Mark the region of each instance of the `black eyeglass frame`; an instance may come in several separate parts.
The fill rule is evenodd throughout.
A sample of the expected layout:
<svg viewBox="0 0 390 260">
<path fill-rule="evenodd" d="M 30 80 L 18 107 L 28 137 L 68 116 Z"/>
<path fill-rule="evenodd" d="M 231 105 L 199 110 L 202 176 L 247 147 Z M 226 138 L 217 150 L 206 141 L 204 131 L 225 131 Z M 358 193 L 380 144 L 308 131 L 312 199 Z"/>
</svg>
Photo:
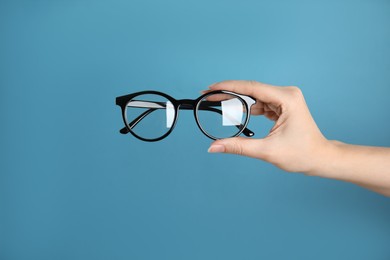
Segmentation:
<svg viewBox="0 0 390 260">
<path fill-rule="evenodd" d="M 220 90 L 207 92 L 196 99 L 182 99 L 178 100 L 162 92 L 151 90 L 146 90 L 122 96 L 116 97 L 116 105 L 121 106 L 122 117 L 125 127 L 119 130 L 121 134 L 125 134 L 130 133 L 135 137 L 143 141 L 152 142 L 159 141 L 167 137 L 174 129 L 178 120 L 179 110 L 193 110 L 195 120 L 201 132 L 211 139 L 215 140 L 220 139 L 211 135 L 204 130 L 199 121 L 198 114 L 200 104 L 206 102 L 202 100 L 210 95 L 219 94 L 228 94 L 237 97 L 245 106 L 246 112 L 244 125 L 236 126 L 239 130 L 236 134 L 229 137 L 236 137 L 243 133 L 246 136 L 250 137 L 255 136 L 253 132 L 247 128 L 249 121 L 252 105 L 256 104 L 256 99 L 252 97 L 235 93 L 230 91 Z M 150 139 L 137 135 L 131 128 L 135 126 L 139 122 L 150 113 L 156 109 L 151 108 L 129 123 L 127 120 L 126 113 L 128 103 L 138 96 L 143 95 L 150 95 L 150 94 L 162 96 L 171 102 L 174 108 L 175 112 L 172 124 L 169 130 L 163 135 L 157 138 Z M 214 112 L 222 113 L 222 111 L 209 108 L 206 110 L 210 110 Z M 243 97 L 248 97 L 253 103 L 249 104 Z M 216 101 L 207 101 L 211 103 Z M 205 111 L 205 108 L 200 109 Z"/>
</svg>

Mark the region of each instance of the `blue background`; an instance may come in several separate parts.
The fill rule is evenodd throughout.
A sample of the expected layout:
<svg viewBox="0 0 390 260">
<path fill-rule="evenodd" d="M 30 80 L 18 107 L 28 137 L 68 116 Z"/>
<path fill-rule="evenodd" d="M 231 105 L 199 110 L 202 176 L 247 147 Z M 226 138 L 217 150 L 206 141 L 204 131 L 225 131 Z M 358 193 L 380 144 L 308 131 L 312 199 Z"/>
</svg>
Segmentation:
<svg viewBox="0 0 390 260">
<path fill-rule="evenodd" d="M 156 1 L 0 1 L 0 8 L 0 145 L 0 259 L 341 259 L 390 259 L 390 200 L 352 184 L 284 172 L 269 164 L 257 160 L 229 155 L 207 154 L 210 140 L 199 131 L 191 113 L 182 112 L 174 132 L 162 142 L 145 143 L 117 132 L 122 126 L 119 107 L 114 104 L 115 97 L 141 90 L 151 89 L 163 91 L 177 98 L 196 98 L 209 84 L 226 79 L 249 79 L 280 85 L 297 85 L 302 89 L 313 115 L 326 137 L 356 144 L 390 146 L 390 47 L 390 2 L 386 0 L 346 1 L 180 1 L 176 0 Z M 272 124 L 264 118 L 251 118 L 250 128 L 256 130 L 257 138 L 266 135 Z"/>
</svg>

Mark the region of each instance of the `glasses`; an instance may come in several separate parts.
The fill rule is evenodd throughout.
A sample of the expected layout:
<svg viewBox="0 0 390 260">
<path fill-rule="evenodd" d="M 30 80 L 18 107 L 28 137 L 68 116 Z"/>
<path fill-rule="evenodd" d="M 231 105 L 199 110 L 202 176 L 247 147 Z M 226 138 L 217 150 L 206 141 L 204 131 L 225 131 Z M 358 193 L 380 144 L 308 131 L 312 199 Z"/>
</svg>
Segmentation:
<svg viewBox="0 0 390 260">
<path fill-rule="evenodd" d="M 251 107 L 256 103 L 255 99 L 249 96 L 241 95 L 228 91 L 219 90 L 206 93 L 194 100 L 188 99 L 177 100 L 164 93 L 156 91 L 144 91 L 122 96 L 116 98 L 116 105 L 120 106 L 122 111 L 122 116 L 125 127 L 119 130 L 121 134 L 126 134 L 130 133 L 138 139 L 151 142 L 161 140 L 169 135 L 176 125 L 179 113 L 179 110 L 193 110 L 194 116 L 197 124 L 201 131 L 208 137 L 214 140 L 219 139 L 233 137 L 243 134 L 251 138 L 255 134 L 247 128 Z"/>
</svg>

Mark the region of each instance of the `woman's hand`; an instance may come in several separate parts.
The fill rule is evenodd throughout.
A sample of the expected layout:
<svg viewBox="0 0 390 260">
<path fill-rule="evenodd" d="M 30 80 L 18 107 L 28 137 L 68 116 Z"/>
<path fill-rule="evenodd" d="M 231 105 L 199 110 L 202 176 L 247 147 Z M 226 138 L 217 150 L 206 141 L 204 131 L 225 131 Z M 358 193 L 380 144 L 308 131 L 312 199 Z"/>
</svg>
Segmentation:
<svg viewBox="0 0 390 260">
<path fill-rule="evenodd" d="M 253 81 L 225 81 L 209 86 L 210 90 L 227 90 L 237 93 L 251 96 L 257 100 L 256 104 L 252 106 L 252 115 L 263 115 L 276 122 L 266 137 L 261 139 L 238 137 L 219 140 L 215 141 L 209 149 L 209 152 L 222 152 L 242 155 L 260 159 L 271 163 L 287 171 L 308 173 L 312 170 L 324 151 L 329 146 L 329 142 L 323 136 L 312 117 L 306 104 L 302 93 L 298 87 L 281 87 L 273 86 Z"/>
<path fill-rule="evenodd" d="M 229 153 L 252 157 L 269 162 L 284 170 L 292 172 L 301 172 L 305 174 L 337 179 L 354 183 L 383 194 L 390 197 L 390 148 L 350 145 L 335 141 L 329 141 L 322 134 L 311 115 L 301 91 L 296 87 L 281 87 L 269 85 L 253 81 L 224 81 L 212 85 L 205 92 L 212 90 L 227 90 L 237 93 L 251 96 L 257 100 L 256 104 L 252 106 L 252 115 L 263 115 L 276 122 L 268 135 L 261 139 L 237 137 L 218 140 L 213 142 L 209 149 L 209 153 Z"/>
</svg>

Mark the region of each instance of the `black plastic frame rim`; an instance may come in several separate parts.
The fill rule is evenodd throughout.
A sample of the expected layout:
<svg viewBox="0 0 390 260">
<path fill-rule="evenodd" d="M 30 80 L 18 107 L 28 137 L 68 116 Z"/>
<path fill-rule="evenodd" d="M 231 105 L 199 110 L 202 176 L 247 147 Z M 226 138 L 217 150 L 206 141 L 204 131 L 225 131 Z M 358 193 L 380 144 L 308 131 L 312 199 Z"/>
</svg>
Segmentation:
<svg viewBox="0 0 390 260">
<path fill-rule="evenodd" d="M 128 130 L 128 132 L 134 136 L 135 137 L 143 141 L 150 142 L 160 141 L 161 140 L 168 136 L 173 130 L 175 128 L 178 116 L 177 101 L 177 100 L 170 96 L 162 92 L 156 91 L 143 91 L 139 92 L 120 97 L 119 98 L 125 97 L 126 98 L 124 103 L 122 103 L 123 107 L 121 105 L 122 111 L 122 116 L 125 126 Z M 158 95 L 163 97 L 170 101 L 173 105 L 174 106 L 175 114 L 174 119 L 172 125 L 168 131 L 163 135 L 157 138 L 149 139 L 150 138 L 145 138 L 136 134 L 129 126 L 129 123 L 126 116 L 127 105 L 130 101 L 136 97 L 142 95 Z"/>
<path fill-rule="evenodd" d="M 203 133 L 204 134 L 208 137 L 214 140 L 222 139 L 224 138 L 219 138 L 207 133 L 201 125 L 199 121 L 199 118 L 198 113 L 199 109 L 198 108 L 202 101 L 202 100 L 208 96 L 218 94 L 226 94 L 234 96 L 238 98 L 245 106 L 246 111 L 247 111 L 244 123 L 244 125 L 240 127 L 239 131 L 235 134 L 231 136 L 227 137 L 223 137 L 226 138 L 235 137 L 240 135 L 244 130 L 247 126 L 249 122 L 249 118 L 250 112 L 247 102 L 238 95 L 235 93 L 227 91 L 213 91 L 202 95 L 198 101 L 197 100 L 196 106 L 194 109 L 194 116 L 196 120 L 195 120 L 198 126 Z"/>
<path fill-rule="evenodd" d="M 248 125 L 251 111 L 251 107 L 256 103 L 256 99 L 252 97 L 246 96 L 250 98 L 255 102 L 249 106 L 248 103 L 240 96 L 245 96 L 230 91 L 220 90 L 207 92 L 196 99 L 185 99 L 177 100 L 169 95 L 162 92 L 151 90 L 147 91 L 142 91 L 122 96 L 116 97 L 116 105 L 121 107 L 122 114 L 122 118 L 126 128 L 130 134 L 139 139 L 143 141 L 150 142 L 160 141 L 168 136 L 172 132 L 176 125 L 178 119 L 180 107 L 183 106 L 191 106 L 194 114 L 195 121 L 202 133 L 211 139 L 215 140 L 223 138 L 217 138 L 211 135 L 204 130 L 199 121 L 198 114 L 199 106 L 202 100 L 208 96 L 216 94 L 228 94 L 237 97 L 245 106 L 247 112 L 244 125 L 240 126 L 240 128 L 238 132 L 230 137 L 234 137 L 238 136 L 243 133 L 247 126 Z M 129 126 L 129 122 L 127 121 L 126 112 L 128 103 L 136 97 L 142 95 L 157 95 L 161 96 L 165 98 L 171 102 L 174 108 L 175 112 L 174 117 L 171 128 L 163 135 L 157 138 L 150 139 L 142 137 L 136 134 Z M 254 133 L 248 130 L 252 137 Z M 229 137 L 223 137 L 228 139 Z"/>
</svg>

